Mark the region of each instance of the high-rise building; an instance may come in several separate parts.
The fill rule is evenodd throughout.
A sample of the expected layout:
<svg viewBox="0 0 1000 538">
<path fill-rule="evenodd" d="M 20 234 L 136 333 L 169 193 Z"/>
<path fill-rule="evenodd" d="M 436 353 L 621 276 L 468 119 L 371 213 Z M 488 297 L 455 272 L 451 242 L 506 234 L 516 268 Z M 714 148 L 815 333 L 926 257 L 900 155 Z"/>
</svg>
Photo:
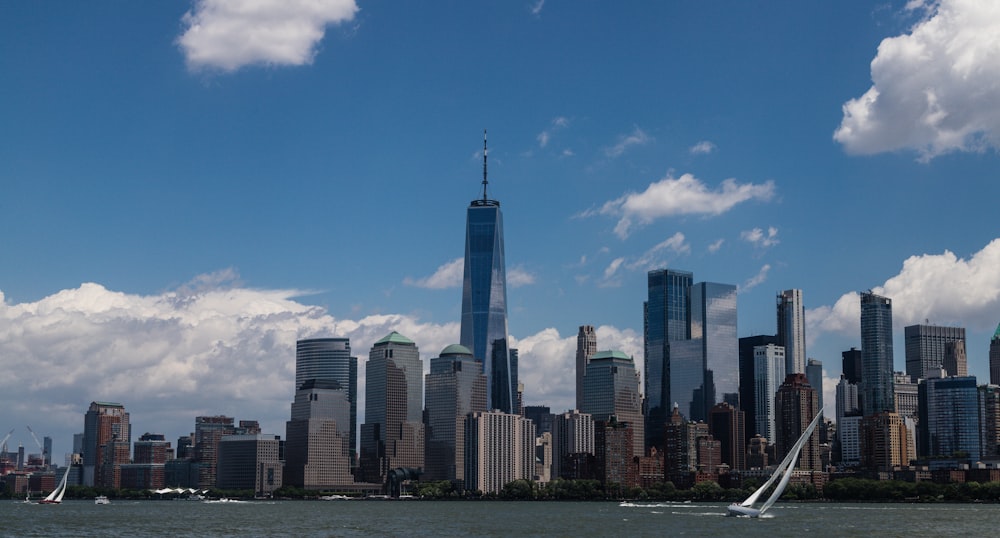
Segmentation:
<svg viewBox="0 0 1000 538">
<path fill-rule="evenodd" d="M 553 415 L 549 406 L 524 406 L 523 411 L 523 415 L 532 420 L 536 427 L 536 434 L 540 437 L 543 433 L 552 432 L 554 415 Z"/>
<path fill-rule="evenodd" d="M 860 294 L 861 307 L 862 377 L 859 389 L 862 411 L 865 416 L 885 411 L 895 411 L 895 404 L 893 396 L 893 373 L 892 304 L 891 299 L 867 291 Z"/>
<path fill-rule="evenodd" d="M 934 377 L 932 372 L 919 386 L 918 457 L 931 459 L 952 458 L 974 463 L 980 460 L 980 420 L 979 397 L 975 376 L 955 377 Z"/>
<path fill-rule="evenodd" d="M 283 467 L 280 455 L 280 437 L 273 435 L 267 435 L 259 434 L 228 435 L 222 438 L 218 445 L 218 466 L 217 487 L 221 489 L 246 490 L 253 490 L 256 496 L 269 496 L 282 486 L 282 475 Z"/>
<path fill-rule="evenodd" d="M 576 363 L 576 409 L 582 408 L 583 396 L 583 383 L 587 365 L 591 356 L 597 352 L 596 332 L 593 326 L 589 325 L 583 325 L 579 327 L 577 338 Z"/>
<path fill-rule="evenodd" d="M 945 356 L 943 366 L 949 376 L 967 376 L 968 372 L 965 339 L 945 343 Z"/>
<path fill-rule="evenodd" d="M 819 409 L 822 411 L 824 408 L 823 393 L 823 365 L 820 360 L 809 358 L 807 362 L 804 374 L 805 373 L 810 385 L 816 390 Z"/>
<path fill-rule="evenodd" d="M 854 416 L 860 414 L 858 390 L 857 385 L 850 383 L 845 375 L 842 374 L 839 382 L 836 388 L 836 419 L 839 424 L 842 419 L 847 416 Z"/>
<path fill-rule="evenodd" d="M 709 411 L 716 403 L 738 400 L 739 378 L 737 324 L 737 293 L 735 285 L 705 282 L 692 285 L 691 296 L 691 338 L 700 342 L 701 348 L 703 379 L 700 389 L 703 399 L 693 411 L 689 419 L 707 421 Z"/>
<path fill-rule="evenodd" d="M 578 474 L 572 471 L 572 463 L 580 460 L 583 454 L 592 455 L 594 451 L 594 421 L 591 415 L 574 410 L 553 416 L 553 463 L 552 476 L 563 478 L 575 478 Z"/>
<path fill-rule="evenodd" d="M 1000 326 L 999 324 L 990 342 L 989 351 L 990 384 L 995 385 L 1000 385 Z"/>
<path fill-rule="evenodd" d="M 488 382 L 487 387 L 487 399 L 489 408 L 512 412 L 515 406 L 517 385 L 507 349 L 508 333 L 503 220 L 499 201 L 490 199 L 487 192 L 486 143 L 484 134 L 482 197 L 471 202 L 467 210 L 467 223 L 465 249 L 460 343 L 471 350 L 475 358 L 483 363 Z M 505 349 L 495 349 L 499 341 Z"/>
<path fill-rule="evenodd" d="M 334 381 L 346 392 L 350 408 L 348 420 L 338 425 L 341 431 L 349 431 L 349 444 L 353 461 L 357 444 L 358 358 L 352 355 L 349 338 L 313 338 L 296 341 L 296 377 L 295 388 L 296 392 L 308 380 L 323 381 Z"/>
<path fill-rule="evenodd" d="M 699 460 L 698 439 L 710 436 L 707 423 L 701 422 L 691 422 L 687 420 L 680 414 L 679 409 L 675 407 L 665 428 L 664 441 L 664 467 L 665 479 L 681 489 L 690 488 L 694 483 L 695 475 L 699 469 L 706 466 Z"/>
<path fill-rule="evenodd" d="M 837 424 L 837 442 L 840 465 L 844 467 L 855 467 L 861 464 L 861 425 L 863 418 L 859 415 L 848 415 L 839 420 Z"/>
<path fill-rule="evenodd" d="M 470 414 L 466 420 L 466 457 L 465 482 L 467 490 L 488 493 L 498 493 L 507 483 L 520 479 L 531 480 L 534 473 L 535 431 L 533 422 L 523 416 L 495 411 L 484 411 Z"/>
<path fill-rule="evenodd" d="M 109 473 L 104 468 L 110 460 L 112 465 L 126 464 L 130 462 L 128 455 L 128 445 L 130 441 L 130 431 L 129 415 L 122 404 L 110 402 L 92 402 L 86 412 L 83 439 L 83 485 L 94 486 L 114 486 L 106 481 L 108 476 L 113 476 L 114 470 Z M 125 444 L 125 453 L 123 458 L 120 450 L 113 450 L 115 442 Z"/>
<path fill-rule="evenodd" d="M 366 388 L 365 421 L 361 433 L 361 472 L 365 482 L 384 483 L 389 471 L 400 467 L 419 468 L 424 467 L 424 448 L 422 363 L 415 342 L 394 331 L 375 343 L 371 349 L 366 367 Z"/>
<path fill-rule="evenodd" d="M 979 398 L 981 440 L 980 441 L 982 459 L 993 459 L 1000 455 L 1000 386 L 990 384 L 978 386 Z"/>
<path fill-rule="evenodd" d="M 196 416 L 194 446 L 195 459 L 198 463 L 198 486 L 202 488 L 216 488 L 218 453 L 218 445 L 223 436 L 230 435 L 237 433 L 233 417 L 221 416 Z"/>
<path fill-rule="evenodd" d="M 157 434 L 145 433 L 133 444 L 133 463 L 138 464 L 163 464 L 169 459 L 169 453 L 172 452 L 170 442 L 165 440 L 164 434 Z"/>
<path fill-rule="evenodd" d="M 720 443 L 721 455 L 721 461 L 734 470 L 742 470 L 746 468 L 745 459 L 746 453 L 745 446 L 745 412 L 727 403 L 718 403 L 709 411 L 709 433 Z"/>
<path fill-rule="evenodd" d="M 870 469 L 882 471 L 887 471 L 899 466 L 909 464 L 913 453 L 909 443 L 909 435 L 903 418 L 895 412 L 887 411 L 871 414 L 867 414 L 862 418 L 859 428 L 861 465 Z"/>
<path fill-rule="evenodd" d="M 785 369 L 787 373 L 805 373 L 806 361 L 805 318 L 804 306 L 802 298 L 802 289 L 791 289 L 780 292 L 777 296 L 777 324 L 779 344 L 786 349 L 786 362 Z"/>
<path fill-rule="evenodd" d="M 848 382 L 854 385 L 860 385 L 862 376 L 862 351 L 853 347 L 849 350 L 842 352 L 842 372 Z"/>
<path fill-rule="evenodd" d="M 894 397 L 897 415 L 898 414 L 905 419 L 916 419 L 918 416 L 918 384 L 912 381 L 910 375 L 902 372 L 895 372 L 894 377 Z"/>
<path fill-rule="evenodd" d="M 354 483 L 353 473 L 355 448 L 350 445 L 353 404 L 350 400 L 350 390 L 335 380 L 329 379 L 308 379 L 296 388 L 294 400 L 291 406 L 290 420 L 286 423 L 285 464 L 282 479 L 282 484 L 313 490 L 321 490 Z"/>
<path fill-rule="evenodd" d="M 756 397 L 754 410 L 756 429 L 753 433 L 772 441 L 775 439 L 776 425 L 775 395 L 785 378 L 784 368 L 786 364 L 783 347 L 772 344 L 754 347 L 755 364 L 754 377 Z"/>
<path fill-rule="evenodd" d="M 594 444 L 596 477 L 601 483 L 605 493 L 615 493 L 619 496 L 623 496 L 629 489 L 638 486 L 638 469 L 635 463 L 633 449 L 635 443 L 633 438 L 637 432 L 633 429 L 632 424 L 616 421 L 613 416 L 610 420 L 595 422 L 595 437 Z"/>
<path fill-rule="evenodd" d="M 689 414 L 695 391 L 704 381 L 703 367 L 698 346 L 690 344 L 691 290 L 694 275 L 690 272 L 662 269 L 648 272 L 648 299 L 644 304 L 644 327 L 645 395 L 646 401 L 644 437 L 646 446 L 663 448 L 664 444 L 664 427 L 672 410 L 673 402 L 679 402 Z M 682 355 L 681 348 L 684 342 L 688 343 Z"/>
<path fill-rule="evenodd" d="M 929 325 L 912 325 L 904 328 L 904 338 L 906 365 L 906 373 L 910 376 L 914 383 L 927 377 L 927 373 L 943 367 L 948 370 L 946 365 L 947 355 L 946 349 L 949 343 L 961 341 L 961 361 L 964 367 L 964 358 L 965 329 L 958 327 L 948 327 Z M 949 371 L 949 375 L 957 375 L 957 362 L 958 358 L 954 356 L 955 348 L 952 347 L 955 372 Z"/>
<path fill-rule="evenodd" d="M 745 412 L 745 431 L 746 435 L 745 444 L 749 442 L 759 431 L 756 418 L 757 412 L 755 347 L 760 346 L 765 346 L 769 344 L 778 345 L 777 335 L 756 335 L 739 339 L 739 375 L 740 379 L 739 408 Z M 780 379 L 784 378 L 782 369 Z"/>
<path fill-rule="evenodd" d="M 815 389 L 809 385 L 808 380 L 804 374 L 788 374 L 775 395 L 776 421 L 776 433 L 775 437 L 776 459 L 783 459 L 819 412 Z M 803 447 L 797 465 L 800 469 L 807 470 L 822 471 L 820 453 L 820 433 L 817 428 Z"/>
<path fill-rule="evenodd" d="M 644 447 L 642 404 L 639 388 L 639 375 L 634 366 L 634 360 L 620 351 L 600 351 L 591 356 L 584 382 L 584 397 L 581 411 L 591 415 L 595 422 L 602 421 L 606 422 L 615 417 L 618 423 L 628 423 L 633 430 L 633 454 L 641 455 Z"/>
<path fill-rule="evenodd" d="M 426 375 L 425 446 L 425 465 L 422 480 L 449 480 L 458 484 L 465 483 L 465 420 L 472 413 L 486 411 L 486 378 L 482 371 L 482 363 L 476 360 L 469 349 L 460 345 L 450 345 L 430 361 L 430 373 Z"/>
</svg>

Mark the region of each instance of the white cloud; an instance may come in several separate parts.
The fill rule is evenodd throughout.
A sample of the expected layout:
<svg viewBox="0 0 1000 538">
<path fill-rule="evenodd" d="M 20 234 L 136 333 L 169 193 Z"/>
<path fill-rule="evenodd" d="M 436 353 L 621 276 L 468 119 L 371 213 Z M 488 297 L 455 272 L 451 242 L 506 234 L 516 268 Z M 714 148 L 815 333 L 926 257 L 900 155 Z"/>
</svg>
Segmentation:
<svg viewBox="0 0 1000 538">
<path fill-rule="evenodd" d="M 712 253 L 718 252 L 721 248 L 724 243 L 724 239 L 719 239 L 708 246 L 708 251 Z"/>
<path fill-rule="evenodd" d="M 528 285 L 534 284 L 536 280 L 536 276 L 520 266 L 516 266 L 507 271 L 506 275 L 507 285 L 512 288 L 516 288 Z"/>
<path fill-rule="evenodd" d="M 569 124 L 569 119 L 561 116 L 553 119 L 550 123 L 549 127 L 538 134 L 536 138 L 541 148 L 546 147 L 554 133 L 559 130 L 566 128 Z M 565 156 L 565 153 L 566 149 L 563 153 Z"/>
<path fill-rule="evenodd" d="M 613 260 L 605 270 L 604 275 L 605 280 L 610 279 L 616 274 L 618 270 L 624 262 L 626 258 L 620 257 Z"/>
<path fill-rule="evenodd" d="M 860 97 L 843 104 L 843 119 L 833 136 L 851 154 L 871 154 L 902 149 L 915 149 L 924 161 L 951 151 L 980 151 L 987 147 L 998 147 L 1000 132 L 1000 62 L 995 61 L 1000 55 L 1000 2 L 973 0 L 940 0 L 932 3 L 912 2 L 906 7 L 915 10 L 926 10 L 927 14 L 906 34 L 882 40 L 871 66 L 872 86 Z"/>
<path fill-rule="evenodd" d="M 914 255 L 904 261 L 901 271 L 881 285 L 872 288 L 873 292 L 891 298 L 893 303 L 893 321 L 897 328 L 922 322 L 927 319 L 936 324 L 961 326 L 975 330 L 992 330 L 996 325 L 1000 306 L 1000 241 L 998 237 L 967 259 L 959 258 L 953 253 Z M 840 297 L 833 307 L 823 306 L 807 311 L 808 333 L 811 339 L 817 332 L 838 332 L 858 339 L 860 334 L 860 300 L 857 293 L 851 292 Z"/>
<path fill-rule="evenodd" d="M 621 217 L 615 227 L 616 234 L 622 239 L 626 238 L 634 227 L 647 225 L 660 218 L 684 215 L 701 215 L 714 216 L 724 213 L 740 203 L 754 199 L 766 201 L 773 197 L 775 190 L 773 180 L 757 185 L 751 183 L 739 184 L 733 179 L 724 180 L 719 189 L 713 191 L 691 174 L 685 174 L 677 179 L 669 175 L 661 180 L 651 184 L 641 193 L 630 192 L 617 199 L 606 202 L 600 209 L 587 211 L 580 215 L 585 217 L 596 214 L 609 215 Z"/>
<path fill-rule="evenodd" d="M 632 133 L 620 136 L 618 141 L 615 145 L 605 149 L 606 156 L 613 158 L 619 157 L 629 148 L 633 146 L 639 146 L 644 145 L 652 141 L 652 138 L 639 127 L 635 127 Z"/>
<path fill-rule="evenodd" d="M 545 0 L 536 0 L 536 2 L 530 6 L 530 10 L 531 14 L 536 16 L 540 14 L 544 6 Z"/>
<path fill-rule="evenodd" d="M 754 229 L 741 232 L 740 237 L 744 240 L 759 248 L 767 248 L 775 245 L 781 242 L 776 238 L 778 231 L 775 227 L 769 227 L 766 233 L 762 228 L 754 228 Z"/>
<path fill-rule="evenodd" d="M 176 41 L 184 54 L 190 69 L 213 68 L 228 72 L 253 64 L 298 66 L 311 63 L 327 26 L 352 20 L 359 9 L 354 0 L 257 0 L 250 2 L 239 0 L 195 0 L 193 9 L 185 13 L 182 20 L 185 31 Z"/>
<path fill-rule="evenodd" d="M 747 291 L 766 281 L 768 273 L 771 267 L 768 263 L 761 267 L 761 268 L 757 274 L 749 279 L 737 290 L 742 293 Z"/>
<path fill-rule="evenodd" d="M 464 259 L 460 257 L 443 264 L 432 275 L 422 278 L 417 278 L 405 277 L 403 281 L 404 285 L 412 286 L 431 289 L 439 289 L 456 288 L 461 286 L 464 278 Z"/>
<path fill-rule="evenodd" d="M 622 283 L 619 277 L 622 268 L 632 271 L 645 271 L 667 265 L 669 261 L 683 255 L 690 254 L 691 248 L 683 233 L 678 232 L 655 245 L 636 257 L 617 257 L 605 268 L 602 280 L 597 284 L 601 287 L 619 287 Z M 578 279 L 578 283 L 584 282 Z"/>
<path fill-rule="evenodd" d="M 700 141 L 690 148 L 689 147 L 689 152 L 694 155 L 705 155 L 714 152 L 717 148 L 715 144 L 709 141 Z"/>
</svg>

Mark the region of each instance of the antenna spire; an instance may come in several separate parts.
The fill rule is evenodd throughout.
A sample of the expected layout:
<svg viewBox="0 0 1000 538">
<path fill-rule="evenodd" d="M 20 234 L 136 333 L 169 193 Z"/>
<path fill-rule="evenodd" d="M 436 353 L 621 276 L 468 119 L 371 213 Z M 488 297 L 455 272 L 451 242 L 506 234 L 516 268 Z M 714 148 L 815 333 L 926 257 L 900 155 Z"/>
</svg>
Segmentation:
<svg viewBox="0 0 1000 538">
<path fill-rule="evenodd" d="M 487 131 L 488 130 L 484 129 L 484 139 L 483 162 L 483 201 L 485 202 L 487 199 L 487 186 L 488 182 L 487 177 Z"/>
</svg>

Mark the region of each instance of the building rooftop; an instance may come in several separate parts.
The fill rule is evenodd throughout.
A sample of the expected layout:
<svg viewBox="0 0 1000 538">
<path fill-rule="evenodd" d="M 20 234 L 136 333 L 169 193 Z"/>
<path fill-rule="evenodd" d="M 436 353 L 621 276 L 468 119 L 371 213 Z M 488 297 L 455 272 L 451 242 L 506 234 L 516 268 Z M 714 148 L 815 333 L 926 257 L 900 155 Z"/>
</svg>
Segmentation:
<svg viewBox="0 0 1000 538">
<path fill-rule="evenodd" d="M 389 343 L 405 344 L 410 345 L 415 343 L 396 331 L 392 331 L 390 334 L 377 341 L 374 345 Z"/>
<path fill-rule="evenodd" d="M 457 344 L 452 344 L 443 349 L 440 353 L 440 356 L 453 355 L 465 355 L 472 356 L 473 354 L 471 350 L 464 346 Z"/>
<path fill-rule="evenodd" d="M 596 352 L 590 359 L 591 361 L 595 360 L 606 359 L 620 359 L 632 361 L 631 357 L 622 352 L 618 350 L 606 350 Z"/>
</svg>

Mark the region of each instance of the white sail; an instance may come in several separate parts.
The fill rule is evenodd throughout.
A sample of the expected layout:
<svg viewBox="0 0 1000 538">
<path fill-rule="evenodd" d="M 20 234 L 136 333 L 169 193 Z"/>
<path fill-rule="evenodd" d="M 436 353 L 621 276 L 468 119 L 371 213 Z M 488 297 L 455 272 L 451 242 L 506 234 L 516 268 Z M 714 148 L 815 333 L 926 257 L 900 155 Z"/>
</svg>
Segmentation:
<svg viewBox="0 0 1000 538">
<path fill-rule="evenodd" d="M 63 477 L 58 486 L 44 499 L 39 504 L 60 504 L 65 492 L 70 469 L 67 468 L 64 473 Z"/>
<path fill-rule="evenodd" d="M 822 417 L 822 410 L 812 421 L 785 457 L 779 464 L 766 482 L 756 490 L 745 500 L 741 503 L 735 503 L 729 507 L 727 515 L 740 515 L 754 517 L 758 517 L 766 511 L 781 496 L 793 473 L 799 454 Z M 766 502 L 758 509 L 752 507 L 763 493 L 780 477 L 780 481 Z"/>
</svg>

